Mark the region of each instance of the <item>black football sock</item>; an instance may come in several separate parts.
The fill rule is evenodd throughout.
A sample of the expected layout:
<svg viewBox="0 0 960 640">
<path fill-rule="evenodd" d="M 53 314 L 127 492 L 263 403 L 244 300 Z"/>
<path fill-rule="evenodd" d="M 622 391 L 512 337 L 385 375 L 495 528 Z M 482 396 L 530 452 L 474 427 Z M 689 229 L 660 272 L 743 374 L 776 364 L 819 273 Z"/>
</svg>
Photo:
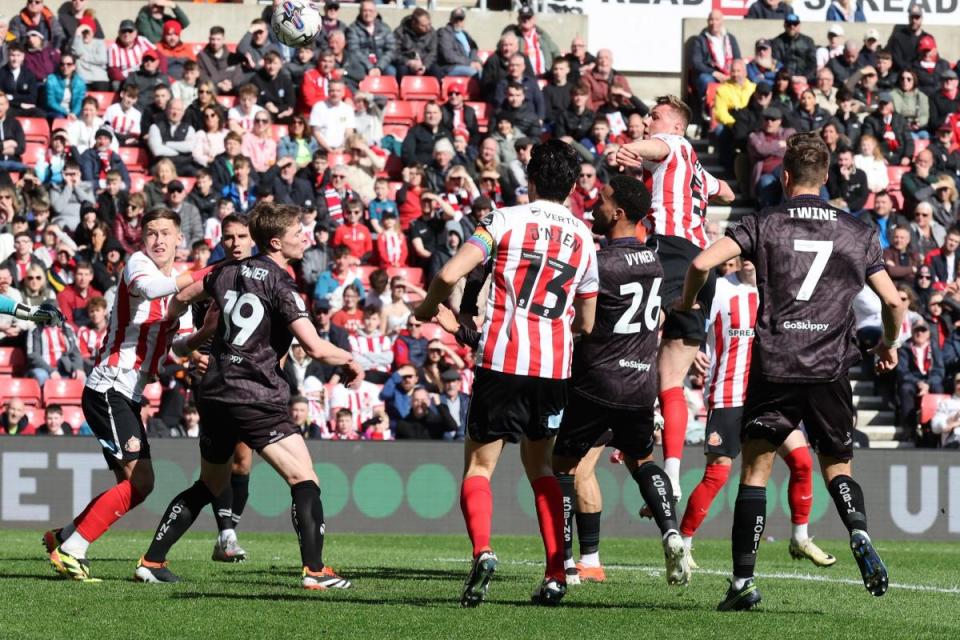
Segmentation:
<svg viewBox="0 0 960 640">
<path fill-rule="evenodd" d="M 292 503 L 291 517 L 294 528 L 297 533 L 301 553 L 302 565 L 311 571 L 318 572 L 323 569 L 322 555 L 324 538 L 324 521 L 322 504 L 320 498 L 320 490 L 317 484 L 311 480 L 301 482 L 291 487 Z"/>
<path fill-rule="evenodd" d="M 234 523 L 232 515 L 233 492 L 232 487 L 228 485 L 212 502 L 212 508 L 217 526 L 219 532 L 234 528 Z"/>
<path fill-rule="evenodd" d="M 579 549 L 581 557 L 590 554 L 598 553 L 600 541 L 600 532 L 601 512 L 585 513 L 576 512 L 577 535 L 579 540 Z"/>
<path fill-rule="evenodd" d="M 766 488 L 740 484 L 734 511 L 732 538 L 733 574 L 736 579 L 745 579 L 753 577 L 756 560 L 756 556 L 765 526 L 766 498 Z"/>
<path fill-rule="evenodd" d="M 834 478 L 828 485 L 828 489 L 834 501 L 840 516 L 849 532 L 856 530 L 867 532 L 867 523 L 863 493 L 860 485 L 849 476 L 841 475 Z"/>
<path fill-rule="evenodd" d="M 171 501 L 163 515 L 149 548 L 144 556 L 147 561 L 161 563 L 165 561 L 167 554 L 172 547 L 190 527 L 197 516 L 214 498 L 207 487 L 202 481 L 198 480 L 190 487 L 179 494 Z"/>
<path fill-rule="evenodd" d="M 238 528 L 249 494 L 249 480 L 250 476 L 247 474 L 232 474 L 230 483 L 232 491 L 232 503 L 230 508 L 232 513 L 233 529 Z"/>
<path fill-rule="evenodd" d="M 575 476 L 567 473 L 555 473 L 556 477 L 561 488 L 563 499 L 563 507 L 564 561 L 573 560 L 573 520 L 575 500 Z M 582 531 L 581 536 L 582 541 Z"/>
<path fill-rule="evenodd" d="M 653 514 L 654 519 L 660 530 L 665 535 L 669 530 L 678 530 L 672 484 L 666 473 L 653 461 L 644 463 L 632 471 L 632 475 L 639 487 L 642 497 Z"/>
</svg>

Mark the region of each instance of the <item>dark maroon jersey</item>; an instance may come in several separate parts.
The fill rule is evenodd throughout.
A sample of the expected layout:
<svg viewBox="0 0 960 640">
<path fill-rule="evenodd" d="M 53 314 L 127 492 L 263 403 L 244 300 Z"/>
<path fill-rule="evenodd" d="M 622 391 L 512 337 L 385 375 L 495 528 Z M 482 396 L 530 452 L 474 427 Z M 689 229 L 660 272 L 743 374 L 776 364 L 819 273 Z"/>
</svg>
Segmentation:
<svg viewBox="0 0 960 640">
<path fill-rule="evenodd" d="M 852 302 L 864 285 L 866 277 L 884 269 L 878 232 L 851 215 L 814 196 L 799 196 L 779 205 L 745 217 L 741 223 L 728 229 L 726 235 L 740 245 L 743 258 L 756 265 L 760 304 L 752 357 L 751 369 L 772 382 L 822 382 L 836 380 L 860 359 L 860 353 L 855 344 L 855 322 Z"/>
<path fill-rule="evenodd" d="M 212 272 L 205 278 L 204 286 L 221 310 L 219 324 L 212 344 L 208 370 L 201 385 L 202 396 L 206 399 L 232 403 L 286 405 L 290 396 L 290 389 L 279 366 L 280 359 L 287 352 L 292 341 L 289 325 L 299 318 L 309 318 L 309 314 L 292 277 L 272 260 L 262 254 L 226 265 Z"/>
<path fill-rule="evenodd" d="M 616 239 L 597 252 L 600 289 L 597 300 L 596 318 L 592 333 L 575 343 L 571 385 L 573 391 L 606 406 L 630 409 L 652 407 L 657 397 L 658 385 L 656 361 L 658 345 L 658 331 L 661 306 L 659 291 L 663 276 L 663 271 L 656 254 L 634 238 Z"/>
</svg>

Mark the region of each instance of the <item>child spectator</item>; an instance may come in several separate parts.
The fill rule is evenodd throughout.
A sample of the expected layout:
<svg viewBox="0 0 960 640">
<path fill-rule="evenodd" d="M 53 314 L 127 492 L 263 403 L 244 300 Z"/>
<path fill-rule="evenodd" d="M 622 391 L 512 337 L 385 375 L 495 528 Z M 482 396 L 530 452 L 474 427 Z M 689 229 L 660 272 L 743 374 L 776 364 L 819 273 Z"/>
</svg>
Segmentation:
<svg viewBox="0 0 960 640">
<path fill-rule="evenodd" d="M 232 200 L 225 198 L 221 198 L 217 203 L 217 215 L 206 220 L 204 228 L 204 240 L 209 247 L 215 247 L 220 243 L 222 234 L 222 222 L 227 216 L 235 214 L 235 206 Z"/>
<path fill-rule="evenodd" d="M 171 91 L 173 99 L 180 99 L 186 106 L 191 104 L 198 98 L 198 84 L 200 76 L 199 66 L 195 60 L 189 60 L 183 64 L 183 77 L 172 84 Z"/>
<path fill-rule="evenodd" d="M 126 211 L 115 218 L 113 234 L 120 244 L 125 253 L 128 255 L 140 249 L 142 230 L 139 223 L 145 213 L 146 199 L 142 193 L 136 193 L 130 196 Z"/>
<path fill-rule="evenodd" d="M 121 92 L 119 102 L 109 105 L 104 114 L 104 123 L 123 145 L 138 145 L 141 134 L 141 122 L 142 114 L 136 107 L 139 97 L 139 90 L 138 86 L 131 84 L 125 86 Z"/>
<path fill-rule="evenodd" d="M 323 272 L 317 282 L 313 296 L 315 300 L 324 299 L 328 300 L 332 310 L 337 311 L 343 306 L 343 294 L 347 286 L 353 286 L 357 291 L 364 292 L 359 270 L 353 268 L 349 248 L 340 246 L 332 251 L 333 260 L 329 269 Z"/>
<path fill-rule="evenodd" d="M 239 213 L 246 213 L 253 207 L 256 202 L 257 185 L 252 178 L 252 166 L 249 159 L 243 156 L 238 156 L 233 161 L 233 167 L 234 171 L 232 180 L 222 189 L 222 196 L 233 201 L 235 207 Z"/>
<path fill-rule="evenodd" d="M 58 404 L 50 404 L 46 406 L 44 413 L 44 424 L 39 426 L 35 432 L 36 435 L 47 436 L 57 436 L 74 435 L 71 425 L 65 423 L 62 406 Z"/>
<path fill-rule="evenodd" d="M 400 229 L 397 209 L 388 209 L 383 213 L 382 228 L 377 238 L 377 257 L 380 266 L 385 268 L 390 267 L 400 267 L 407 266 L 408 251 L 406 238 Z"/>
<path fill-rule="evenodd" d="M 365 372 L 365 380 L 375 384 L 383 384 L 389 376 L 394 357 L 391 338 L 381 333 L 381 319 L 378 309 L 373 306 L 368 306 L 363 310 L 362 330 L 349 337 L 350 349 L 358 363 L 362 366 Z"/>
<path fill-rule="evenodd" d="M 378 313 L 384 305 L 391 303 L 391 295 L 388 289 L 390 278 L 387 272 L 383 269 L 377 269 L 369 274 L 370 290 L 367 295 L 365 301 L 366 305 L 377 309 Z"/>
<path fill-rule="evenodd" d="M 330 438 L 332 440 L 359 440 L 360 436 L 357 431 L 353 413 L 348 409 L 339 409 L 336 414 L 334 428 Z"/>
<path fill-rule="evenodd" d="M 83 359 L 85 372 L 92 370 L 93 365 L 109 327 L 108 320 L 108 313 L 106 301 L 103 297 L 98 296 L 90 299 L 87 304 L 86 309 L 88 320 L 86 324 L 77 330 L 77 339 L 81 355 Z"/>
<path fill-rule="evenodd" d="M 332 323 L 345 329 L 351 335 L 357 335 L 363 323 L 363 312 L 360 308 L 361 293 L 357 286 L 350 284 L 345 287 L 342 294 L 343 307 L 334 314 L 331 319 Z"/>
<path fill-rule="evenodd" d="M 350 200 L 346 206 L 346 216 L 345 223 L 336 229 L 332 243 L 334 247 L 344 246 L 350 250 L 351 254 L 365 264 L 370 261 L 373 249 L 372 237 L 369 230 L 361 221 L 363 213 L 363 203 L 358 200 Z"/>
<path fill-rule="evenodd" d="M 187 200 L 196 207 L 203 220 L 208 220 L 216 215 L 220 196 L 214 191 L 212 175 L 210 171 L 206 169 L 200 169 L 197 173 L 195 185 L 188 196 Z"/>
<path fill-rule="evenodd" d="M 259 92 L 256 86 L 252 84 L 244 84 L 238 91 L 236 104 L 228 112 L 228 128 L 242 137 L 245 132 L 253 131 L 254 117 L 258 114 L 266 110 L 257 104 Z"/>
</svg>

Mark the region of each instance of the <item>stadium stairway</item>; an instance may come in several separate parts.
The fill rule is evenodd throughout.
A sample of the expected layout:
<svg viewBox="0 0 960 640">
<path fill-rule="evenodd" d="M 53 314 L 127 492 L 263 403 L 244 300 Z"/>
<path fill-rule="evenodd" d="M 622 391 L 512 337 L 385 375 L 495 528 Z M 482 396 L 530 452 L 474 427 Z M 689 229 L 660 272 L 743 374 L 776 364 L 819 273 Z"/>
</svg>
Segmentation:
<svg viewBox="0 0 960 640">
<path fill-rule="evenodd" d="M 857 366 L 850 371 L 850 377 L 854 403 L 857 413 L 857 428 L 869 437 L 871 448 L 914 448 L 913 431 L 895 425 L 895 413 L 885 406 L 881 398 L 875 395 L 872 382 L 865 378 Z M 738 197 L 732 205 L 722 206 L 711 205 L 708 210 L 708 219 L 718 224 L 722 233 L 728 223 L 738 221 L 743 215 L 754 210 L 753 204 L 740 193 L 733 175 L 728 173 L 721 165 L 713 147 L 708 140 L 691 138 L 691 142 L 705 169 L 714 175 L 728 180 Z"/>
</svg>

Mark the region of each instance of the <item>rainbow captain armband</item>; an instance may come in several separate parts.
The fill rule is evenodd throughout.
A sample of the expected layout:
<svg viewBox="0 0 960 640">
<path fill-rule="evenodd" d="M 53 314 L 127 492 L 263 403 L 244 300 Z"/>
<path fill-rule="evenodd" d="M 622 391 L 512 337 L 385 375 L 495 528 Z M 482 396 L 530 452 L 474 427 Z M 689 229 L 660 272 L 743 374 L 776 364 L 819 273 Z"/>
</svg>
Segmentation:
<svg viewBox="0 0 960 640">
<path fill-rule="evenodd" d="M 471 237 L 466 241 L 470 244 L 474 245 L 482 251 L 485 261 L 490 257 L 493 251 L 495 244 L 494 238 L 486 228 L 478 226 Z"/>
</svg>

